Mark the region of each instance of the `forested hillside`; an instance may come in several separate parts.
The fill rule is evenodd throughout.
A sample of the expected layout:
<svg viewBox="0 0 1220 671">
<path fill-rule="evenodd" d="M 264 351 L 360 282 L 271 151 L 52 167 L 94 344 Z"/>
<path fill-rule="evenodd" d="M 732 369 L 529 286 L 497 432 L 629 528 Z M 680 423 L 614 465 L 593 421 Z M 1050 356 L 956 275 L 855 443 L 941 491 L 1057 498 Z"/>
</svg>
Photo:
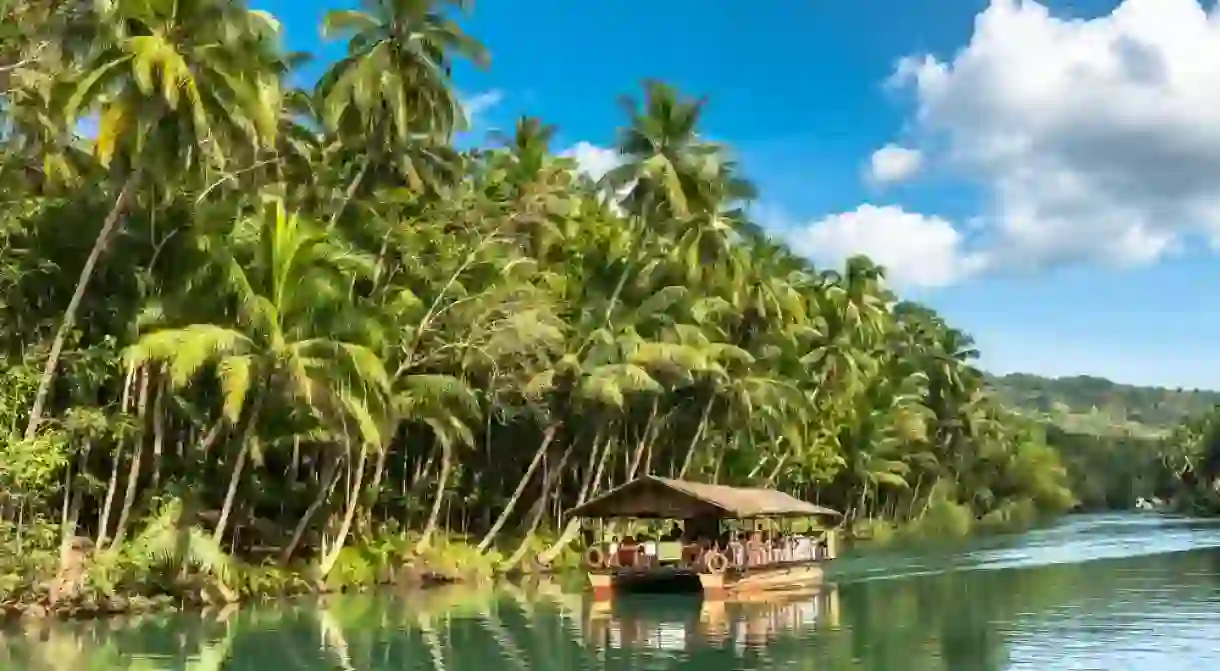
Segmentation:
<svg viewBox="0 0 1220 671">
<path fill-rule="evenodd" d="M 989 384 L 1009 407 L 1036 416 L 1045 418 L 1067 431 L 1097 435 L 1158 436 L 1185 420 L 1207 414 L 1220 400 L 1220 392 L 1207 390 L 1175 389 L 1120 384 L 1104 378 L 1089 376 L 1050 378 L 1020 373 L 988 377 Z"/>
<path fill-rule="evenodd" d="M 1208 439 L 1219 425 L 1215 419 L 1220 392 L 1128 385 L 1093 376 L 1050 378 L 1027 374 L 1010 374 L 1002 376 L 988 376 L 988 384 L 1008 408 L 1045 422 L 1047 442 L 1056 449 L 1067 468 L 1072 490 L 1083 507 L 1090 509 L 1130 508 L 1138 497 L 1189 498 L 1180 502 L 1180 507 L 1198 510 L 1214 508 L 1215 493 L 1197 484 L 1195 471 L 1204 463 L 1205 482 L 1213 482 L 1220 458 L 1206 456 L 1209 449 L 1220 449 L 1220 443 Z"/>
</svg>

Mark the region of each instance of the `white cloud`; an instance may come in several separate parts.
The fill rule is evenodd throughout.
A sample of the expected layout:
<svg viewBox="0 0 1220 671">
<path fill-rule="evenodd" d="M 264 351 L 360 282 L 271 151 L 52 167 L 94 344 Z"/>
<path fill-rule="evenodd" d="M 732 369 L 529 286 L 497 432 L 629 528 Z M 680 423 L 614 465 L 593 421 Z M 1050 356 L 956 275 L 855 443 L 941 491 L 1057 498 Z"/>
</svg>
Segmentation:
<svg viewBox="0 0 1220 671">
<path fill-rule="evenodd" d="M 1196 0 L 1123 0 L 1110 14 L 1089 20 L 1058 18 L 1032 0 L 994 0 L 977 18 L 970 43 L 946 62 L 930 56 L 903 59 L 896 71 L 893 82 L 913 89 L 917 99 L 916 125 L 926 140 L 944 143 L 946 161 L 966 177 L 980 180 L 992 197 L 991 246 L 1009 262 L 1039 263 L 1097 259 L 1120 265 L 1149 263 L 1180 246 L 1185 236 L 1206 235 L 1220 246 L 1220 51 L 1220 10 L 1205 11 Z"/>
<path fill-rule="evenodd" d="M 581 141 L 561 153 L 561 156 L 575 159 L 580 169 L 594 179 L 598 179 L 621 163 L 621 158 L 615 150 L 597 146 L 585 141 Z"/>
<path fill-rule="evenodd" d="M 787 236 L 794 249 L 823 265 L 841 266 L 845 259 L 856 254 L 864 254 L 887 269 L 887 277 L 894 285 L 907 288 L 919 287 L 932 288 L 946 286 L 981 270 L 986 262 L 984 256 L 966 251 L 962 234 L 945 219 L 906 211 L 898 206 L 879 206 L 865 204 L 852 211 L 831 215 L 806 226 L 788 230 Z"/>
<path fill-rule="evenodd" d="M 472 128 L 480 124 L 482 115 L 504 101 L 504 93 L 497 88 L 467 97 L 459 95 L 464 112 Z"/>
<path fill-rule="evenodd" d="M 923 156 L 919 150 L 902 147 L 891 143 L 886 145 L 872 154 L 867 176 L 870 181 L 882 185 L 904 181 L 914 176 L 922 168 Z"/>
</svg>

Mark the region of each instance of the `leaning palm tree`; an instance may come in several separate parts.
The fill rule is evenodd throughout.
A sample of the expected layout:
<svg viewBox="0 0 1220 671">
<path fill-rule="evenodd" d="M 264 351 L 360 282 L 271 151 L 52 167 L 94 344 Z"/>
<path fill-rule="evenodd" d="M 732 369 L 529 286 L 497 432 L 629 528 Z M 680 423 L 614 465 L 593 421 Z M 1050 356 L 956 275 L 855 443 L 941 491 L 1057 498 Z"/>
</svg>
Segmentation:
<svg viewBox="0 0 1220 671">
<path fill-rule="evenodd" d="M 226 0 L 182 0 L 171 3 L 120 0 L 101 4 L 88 17 L 91 36 L 90 52 L 60 111 L 66 125 L 73 126 L 86 114 L 99 113 L 99 126 L 94 148 L 95 157 L 107 171 L 115 193 L 113 206 L 101 226 L 51 346 L 25 432 L 31 438 L 38 428 L 61 353 L 95 269 L 147 174 L 161 179 L 211 177 L 227 171 L 233 149 L 239 145 L 262 146 L 275 137 L 279 105 L 281 61 L 274 48 L 279 25 L 266 13 L 247 10 L 243 5 Z"/>
<path fill-rule="evenodd" d="M 373 261 L 338 245 L 313 223 L 287 211 L 282 200 L 273 197 L 259 217 L 239 221 L 226 236 L 200 236 L 201 243 L 236 310 L 215 315 L 213 321 L 160 330 L 144 336 L 126 352 L 129 366 L 157 360 L 167 364 L 173 386 L 185 387 L 207 368 L 214 370 L 223 392 L 223 415 L 230 424 L 238 425 L 245 417 L 237 455 L 215 534 L 217 540 L 222 539 L 247 458 L 257 433 L 259 421 L 270 404 L 278 402 L 308 410 L 329 426 L 350 426 L 360 433 L 362 460 L 368 446 L 380 446 L 390 384 L 383 364 L 370 346 L 371 336 L 360 327 L 367 324 L 349 303 L 347 288 L 353 274 L 371 276 Z"/>
</svg>

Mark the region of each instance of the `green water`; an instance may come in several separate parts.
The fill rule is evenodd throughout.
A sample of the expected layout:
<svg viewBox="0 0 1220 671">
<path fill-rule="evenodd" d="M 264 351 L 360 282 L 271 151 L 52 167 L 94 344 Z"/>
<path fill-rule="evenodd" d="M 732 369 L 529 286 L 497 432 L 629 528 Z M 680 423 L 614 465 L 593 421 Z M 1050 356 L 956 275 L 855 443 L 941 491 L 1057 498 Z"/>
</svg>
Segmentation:
<svg viewBox="0 0 1220 671">
<path fill-rule="evenodd" d="M 1054 527 L 1017 536 L 981 540 L 952 551 L 887 553 L 840 560 L 831 577 L 836 586 L 820 593 L 750 604 L 705 605 L 698 597 L 623 598 L 608 613 L 552 582 L 481 592 L 447 589 L 409 598 L 388 595 L 340 597 L 326 602 L 66 624 L 33 625 L 6 632 L 0 640 L 0 669 L 52 669 L 339 670 L 511 671 L 583 669 L 880 669 L 889 670 L 1146 669 L 1150 671 L 1220 668 L 1220 523 L 1135 515 L 1074 517 Z"/>
</svg>

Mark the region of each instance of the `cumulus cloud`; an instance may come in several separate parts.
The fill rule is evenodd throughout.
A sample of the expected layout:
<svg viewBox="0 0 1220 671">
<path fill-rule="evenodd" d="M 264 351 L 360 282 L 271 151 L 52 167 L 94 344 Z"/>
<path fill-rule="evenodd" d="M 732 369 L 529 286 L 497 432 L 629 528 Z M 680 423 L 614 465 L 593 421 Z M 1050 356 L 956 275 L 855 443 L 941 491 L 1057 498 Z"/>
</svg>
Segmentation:
<svg viewBox="0 0 1220 671">
<path fill-rule="evenodd" d="M 874 183 L 883 185 L 907 180 L 914 176 L 922 167 L 923 157 L 919 150 L 902 147 L 891 143 L 886 145 L 872 154 L 867 174 L 868 179 Z"/>
<path fill-rule="evenodd" d="M 580 169 L 594 179 L 599 179 L 605 174 L 620 164 L 621 160 L 618 154 L 615 150 L 597 146 L 585 141 L 581 141 L 561 153 L 561 156 L 575 159 Z"/>
<path fill-rule="evenodd" d="M 482 115 L 504 101 L 504 93 L 497 88 L 467 97 L 458 95 L 465 114 L 472 128 L 480 124 Z"/>
<path fill-rule="evenodd" d="M 880 206 L 865 204 L 852 211 L 831 215 L 805 226 L 789 230 L 788 238 L 794 249 L 822 265 L 841 266 L 845 259 L 856 254 L 865 254 L 874 262 L 886 267 L 888 279 L 896 286 L 934 288 L 949 285 L 981 270 L 987 261 L 982 255 L 967 251 L 963 235 L 948 221 L 942 218 L 909 212 L 898 206 Z"/>
<path fill-rule="evenodd" d="M 1094 258 L 1122 265 L 1149 263 L 1178 247 L 1188 236 L 1205 236 L 1220 245 L 1220 71 L 1220 10 L 1207 11 L 1195 0 L 1124 0 L 1108 15 L 1085 20 L 1054 17 L 1046 7 L 1031 0 L 995 0 L 977 17 L 970 43 L 947 61 L 932 56 L 908 57 L 899 64 L 892 83 L 915 91 L 917 129 L 943 146 L 947 163 L 965 176 L 979 180 L 991 196 L 992 247 L 1010 262 L 1048 263 Z"/>
</svg>

